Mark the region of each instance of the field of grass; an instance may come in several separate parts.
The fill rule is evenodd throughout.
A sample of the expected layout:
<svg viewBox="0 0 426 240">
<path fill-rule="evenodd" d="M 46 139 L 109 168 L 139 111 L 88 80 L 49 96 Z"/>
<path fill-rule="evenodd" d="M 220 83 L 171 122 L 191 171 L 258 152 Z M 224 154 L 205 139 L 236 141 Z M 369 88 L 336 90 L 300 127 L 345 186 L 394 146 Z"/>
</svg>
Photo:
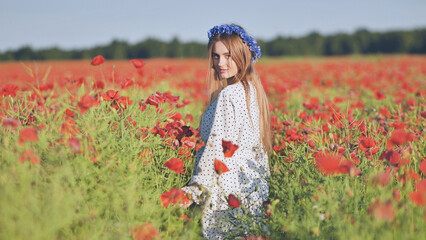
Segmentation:
<svg viewBox="0 0 426 240">
<path fill-rule="evenodd" d="M 184 186 L 191 176 L 196 149 L 203 144 L 196 130 L 207 100 L 205 88 L 207 61 L 198 59 L 153 59 L 142 61 L 107 61 L 94 66 L 87 61 L 0 63 L 0 119 L 2 126 L 0 137 L 0 239 L 201 239 L 201 208 L 195 205 L 185 210 L 179 207 L 180 196 L 164 194 Z M 253 236 L 265 239 L 423 239 L 426 234 L 426 151 L 425 136 L 426 56 L 396 56 L 278 59 L 266 59 L 256 66 L 271 103 L 274 141 L 274 153 L 270 155 L 270 203 L 265 206 L 265 229 L 253 229 Z M 182 165 L 164 164 L 175 157 Z"/>
</svg>

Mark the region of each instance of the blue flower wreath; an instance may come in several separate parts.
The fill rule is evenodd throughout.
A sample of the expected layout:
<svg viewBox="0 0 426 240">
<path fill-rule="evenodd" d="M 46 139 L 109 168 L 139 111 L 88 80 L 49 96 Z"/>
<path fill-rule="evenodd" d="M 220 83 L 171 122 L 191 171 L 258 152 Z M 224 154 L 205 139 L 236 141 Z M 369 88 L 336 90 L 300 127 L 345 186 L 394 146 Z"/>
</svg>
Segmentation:
<svg viewBox="0 0 426 240">
<path fill-rule="evenodd" d="M 249 47 L 249 48 L 252 53 L 252 62 L 254 62 L 261 57 L 261 50 L 259 46 L 257 45 L 257 41 L 246 33 L 244 30 L 236 25 L 230 25 L 224 24 L 222 25 L 213 27 L 208 33 L 209 42 L 214 36 L 215 36 L 219 34 L 225 34 L 230 35 L 234 33 L 238 34 L 240 36 L 244 43 L 246 43 Z"/>
</svg>

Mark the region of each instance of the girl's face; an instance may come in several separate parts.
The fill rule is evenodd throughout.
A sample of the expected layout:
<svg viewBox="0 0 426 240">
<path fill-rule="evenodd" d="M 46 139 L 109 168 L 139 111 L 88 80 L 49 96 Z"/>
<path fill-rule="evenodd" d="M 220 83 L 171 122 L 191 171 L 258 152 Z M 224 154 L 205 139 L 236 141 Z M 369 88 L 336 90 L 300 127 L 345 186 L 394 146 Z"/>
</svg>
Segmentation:
<svg viewBox="0 0 426 240">
<path fill-rule="evenodd" d="M 220 41 L 217 41 L 213 46 L 212 53 L 213 65 L 216 71 L 220 76 L 222 78 L 228 79 L 234 77 L 238 72 L 238 68 L 235 62 L 233 61 L 229 51 L 224 44 Z"/>
</svg>

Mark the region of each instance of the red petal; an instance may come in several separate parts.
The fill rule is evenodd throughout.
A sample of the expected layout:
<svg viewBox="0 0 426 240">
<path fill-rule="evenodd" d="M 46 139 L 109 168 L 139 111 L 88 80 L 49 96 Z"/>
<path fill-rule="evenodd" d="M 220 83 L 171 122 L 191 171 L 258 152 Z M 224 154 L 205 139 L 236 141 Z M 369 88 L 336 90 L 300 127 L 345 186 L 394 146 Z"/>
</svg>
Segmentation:
<svg viewBox="0 0 426 240">
<path fill-rule="evenodd" d="M 238 198 L 232 194 L 231 193 L 228 197 L 228 203 L 231 207 L 236 208 L 237 208 L 241 206 L 241 203 L 239 199 L 238 201 Z"/>
<path fill-rule="evenodd" d="M 390 138 L 388 139 L 387 146 L 388 149 L 392 148 L 395 145 L 399 146 L 404 144 L 407 142 L 414 140 L 414 136 L 415 137 L 412 133 L 406 132 L 402 129 L 397 129 L 393 131 Z"/>
<path fill-rule="evenodd" d="M 395 165 L 399 163 L 400 161 L 400 154 L 397 152 L 393 150 L 385 150 L 387 151 L 383 152 L 379 158 L 381 160 L 386 159 L 390 164 Z"/>
<path fill-rule="evenodd" d="M 19 139 L 18 141 L 21 146 L 24 142 L 36 142 L 38 141 L 38 137 L 36 131 L 31 127 L 30 127 L 22 129 L 19 133 Z"/>
<path fill-rule="evenodd" d="M 74 112 L 71 110 L 67 108 L 66 111 L 65 110 L 67 116 L 73 117 L 74 116 Z"/>
<path fill-rule="evenodd" d="M 376 144 L 374 140 L 370 138 L 366 137 L 364 139 L 363 137 L 360 141 L 359 149 L 364 152 L 371 148 L 376 146 Z"/>
<path fill-rule="evenodd" d="M 417 191 L 413 191 L 415 192 L 411 192 L 409 195 L 410 200 L 416 205 L 419 206 L 426 206 L 426 193 L 424 193 Z"/>
<path fill-rule="evenodd" d="M 214 166 L 215 170 L 217 173 L 217 174 L 221 175 L 223 173 L 230 171 L 226 165 L 226 164 L 221 161 L 217 159 L 215 159 L 214 162 Z"/>
<path fill-rule="evenodd" d="M 68 144 L 71 149 L 74 153 L 79 153 L 81 151 L 80 140 L 78 138 L 74 137 L 68 139 Z"/>
<path fill-rule="evenodd" d="M 183 173 L 184 162 L 181 160 L 177 158 L 172 158 L 163 164 L 172 171 L 176 172 L 178 174 Z"/>
<path fill-rule="evenodd" d="M 377 199 L 373 204 L 371 204 L 368 210 L 368 213 L 376 218 L 381 219 L 387 221 L 392 221 L 395 217 L 395 210 L 390 200 L 385 203 L 382 203 L 381 200 Z"/>
<path fill-rule="evenodd" d="M 224 156 L 227 157 L 232 157 L 234 153 L 239 147 L 240 146 L 238 146 L 231 143 L 233 142 L 229 141 L 222 140 L 222 144 Z"/>
<path fill-rule="evenodd" d="M 96 66 L 101 64 L 105 62 L 105 60 L 103 56 L 99 55 L 97 56 L 92 60 L 91 65 L 92 65 Z"/>
<path fill-rule="evenodd" d="M 374 177 L 373 182 L 374 182 L 382 186 L 386 186 L 389 182 L 391 178 L 391 167 L 389 167 L 389 168 L 385 170 L 385 172 L 380 173 L 376 176 Z"/>
<path fill-rule="evenodd" d="M 23 163 L 26 161 L 30 161 L 33 164 L 39 164 L 40 162 L 40 160 L 36 154 L 35 154 L 33 149 L 25 149 L 22 153 L 20 158 L 20 162 Z"/>
<path fill-rule="evenodd" d="M 9 127 L 15 128 L 19 126 L 20 125 L 20 121 L 14 118 L 5 118 L 4 120 L 3 118 L 3 122 L 2 124 L 4 128 Z"/>
<path fill-rule="evenodd" d="M 340 155 L 330 154 L 326 154 L 320 153 L 315 157 L 317 169 L 325 176 L 329 175 L 340 174 L 348 173 L 352 176 L 356 176 L 361 174 L 361 173 L 354 165 L 351 161 L 347 160 L 342 160 Z"/>
<path fill-rule="evenodd" d="M 181 203 L 183 204 L 188 203 L 189 199 L 187 193 L 181 189 L 173 188 L 169 190 L 169 191 L 162 194 L 161 193 L 160 200 L 162 204 L 166 209 L 170 204 L 173 205 L 177 203 Z"/>
<path fill-rule="evenodd" d="M 160 236 L 160 233 L 158 231 L 151 223 L 147 222 L 140 226 L 135 226 L 130 229 L 131 234 L 135 240 L 146 240 L 155 239 Z"/>
<path fill-rule="evenodd" d="M 420 171 L 424 174 L 422 175 L 426 175 L 426 160 L 422 160 L 420 164 L 419 165 Z"/>
<path fill-rule="evenodd" d="M 135 68 L 141 68 L 143 67 L 145 63 L 142 61 L 138 59 L 133 59 L 129 61 L 134 65 Z"/>
</svg>

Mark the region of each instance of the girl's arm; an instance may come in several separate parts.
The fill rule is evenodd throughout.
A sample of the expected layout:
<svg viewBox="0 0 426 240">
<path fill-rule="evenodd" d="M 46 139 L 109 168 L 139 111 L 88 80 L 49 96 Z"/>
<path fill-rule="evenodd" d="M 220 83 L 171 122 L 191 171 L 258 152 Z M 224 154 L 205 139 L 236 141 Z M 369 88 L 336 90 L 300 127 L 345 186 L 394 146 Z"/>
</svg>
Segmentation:
<svg viewBox="0 0 426 240">
<path fill-rule="evenodd" d="M 235 142 L 237 138 L 236 129 L 236 122 L 234 105 L 232 103 L 229 95 L 225 90 L 219 93 L 212 126 L 210 132 L 207 143 L 197 152 L 193 175 L 187 186 L 181 188 L 186 192 L 191 194 L 193 200 L 198 204 L 200 204 L 204 202 L 208 194 L 217 183 L 218 173 L 215 172 L 214 165 L 214 160 L 217 159 L 223 161 L 224 157 L 222 144 L 222 140 L 232 141 Z"/>
</svg>

